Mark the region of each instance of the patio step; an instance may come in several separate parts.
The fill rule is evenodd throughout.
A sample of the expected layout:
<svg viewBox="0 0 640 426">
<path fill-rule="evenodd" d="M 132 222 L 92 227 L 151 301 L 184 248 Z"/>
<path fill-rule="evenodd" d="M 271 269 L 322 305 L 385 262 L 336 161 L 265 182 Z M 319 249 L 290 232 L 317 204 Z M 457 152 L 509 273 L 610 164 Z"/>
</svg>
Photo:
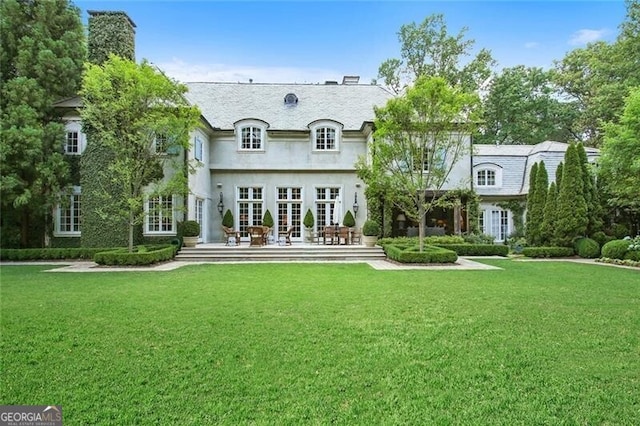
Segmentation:
<svg viewBox="0 0 640 426">
<path fill-rule="evenodd" d="M 228 247 L 223 245 L 211 246 L 205 244 L 192 248 L 182 248 L 175 260 L 188 261 L 206 261 L 210 262 L 221 261 L 250 261 L 254 262 L 265 261 L 364 261 L 386 259 L 383 249 L 378 246 L 370 248 L 363 246 L 326 246 L 302 245 L 283 246 L 271 245 L 259 247 L 240 246 L 234 247 Z"/>
</svg>

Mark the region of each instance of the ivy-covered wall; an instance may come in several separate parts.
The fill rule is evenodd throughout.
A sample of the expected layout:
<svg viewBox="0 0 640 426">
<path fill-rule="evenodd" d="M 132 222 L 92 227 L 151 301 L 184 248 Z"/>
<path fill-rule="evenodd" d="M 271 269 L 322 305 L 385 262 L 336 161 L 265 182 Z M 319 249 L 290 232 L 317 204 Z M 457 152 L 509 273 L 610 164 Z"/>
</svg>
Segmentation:
<svg viewBox="0 0 640 426">
<path fill-rule="evenodd" d="M 87 145 L 80 163 L 80 178 L 82 190 L 82 221 L 81 246 L 86 247 L 109 247 L 126 246 L 128 242 L 128 223 L 115 219 L 121 216 L 115 212 L 125 207 L 115 200 L 123 200 L 120 195 L 122 189 L 118 183 L 109 178 L 108 170 L 112 155 L 92 134 L 87 134 Z M 88 49 L 88 61 L 99 65 L 107 60 L 110 52 L 128 59 L 135 60 L 135 25 L 124 12 L 91 12 L 89 22 Z M 136 230 L 136 242 L 142 241 L 142 228 Z"/>
<path fill-rule="evenodd" d="M 89 32 L 88 41 L 88 61 L 95 64 L 102 64 L 107 60 L 110 53 L 113 53 L 123 58 L 135 60 L 135 25 L 124 12 L 112 11 L 91 11 L 90 15 L 88 28 Z"/>
</svg>

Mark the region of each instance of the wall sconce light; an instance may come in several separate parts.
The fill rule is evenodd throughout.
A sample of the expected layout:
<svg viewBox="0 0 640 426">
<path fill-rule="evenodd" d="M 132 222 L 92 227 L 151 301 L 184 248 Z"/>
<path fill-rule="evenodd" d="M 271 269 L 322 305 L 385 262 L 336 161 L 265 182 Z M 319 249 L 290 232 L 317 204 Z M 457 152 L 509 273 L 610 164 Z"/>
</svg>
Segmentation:
<svg viewBox="0 0 640 426">
<path fill-rule="evenodd" d="M 357 200 L 357 191 L 355 194 L 353 207 L 354 215 L 357 215 L 358 209 L 359 211 L 359 206 Z"/>
<path fill-rule="evenodd" d="M 224 193 L 220 192 L 219 203 L 218 201 L 217 208 L 221 216 L 223 215 L 224 206 L 223 201 L 223 194 Z"/>
</svg>

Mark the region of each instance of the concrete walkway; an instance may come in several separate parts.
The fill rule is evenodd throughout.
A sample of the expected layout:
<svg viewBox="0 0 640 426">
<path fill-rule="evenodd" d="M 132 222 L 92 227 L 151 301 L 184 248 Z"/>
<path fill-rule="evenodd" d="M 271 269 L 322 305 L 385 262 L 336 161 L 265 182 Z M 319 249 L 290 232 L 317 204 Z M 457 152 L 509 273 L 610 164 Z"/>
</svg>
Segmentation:
<svg viewBox="0 0 640 426">
<path fill-rule="evenodd" d="M 175 270 L 184 266 L 193 265 L 208 264 L 212 265 L 221 264 L 266 263 L 284 263 L 280 261 L 263 261 L 253 262 L 248 260 L 246 261 L 232 261 L 226 262 L 222 261 L 208 262 L 182 261 L 172 261 L 147 267 L 101 266 L 93 262 L 88 261 L 66 262 L 47 262 L 43 261 L 25 262 L 0 262 L 0 266 L 11 265 L 46 265 L 57 266 L 56 268 L 50 269 L 44 272 L 159 272 Z M 455 264 L 421 265 L 401 264 L 384 260 L 362 261 L 289 261 L 285 263 L 368 263 L 373 269 L 380 270 L 499 270 L 500 268 L 476 262 L 468 258 L 460 257 Z"/>
</svg>

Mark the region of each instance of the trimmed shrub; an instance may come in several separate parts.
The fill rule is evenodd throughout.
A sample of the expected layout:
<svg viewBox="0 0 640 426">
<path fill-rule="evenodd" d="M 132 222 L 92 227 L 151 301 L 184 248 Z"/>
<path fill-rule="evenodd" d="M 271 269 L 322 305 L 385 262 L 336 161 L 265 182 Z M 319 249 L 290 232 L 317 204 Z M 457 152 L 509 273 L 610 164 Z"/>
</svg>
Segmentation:
<svg viewBox="0 0 640 426">
<path fill-rule="evenodd" d="M 187 220 L 182 223 L 182 225 L 181 229 L 183 237 L 195 237 L 199 236 L 200 232 L 200 225 L 197 221 L 191 220 Z"/>
<path fill-rule="evenodd" d="M 434 244 L 435 246 L 447 249 L 456 252 L 458 256 L 507 256 L 509 252 L 509 247 L 505 245 L 483 244 Z"/>
<path fill-rule="evenodd" d="M 232 228 L 234 227 L 234 218 L 232 213 L 229 208 L 225 213 L 222 222 L 223 227 Z"/>
<path fill-rule="evenodd" d="M 274 225 L 274 221 L 269 209 L 267 209 L 264 214 L 262 220 L 262 225 L 271 228 L 273 228 Z"/>
<path fill-rule="evenodd" d="M 625 258 L 625 254 L 629 251 L 630 241 L 628 240 L 614 240 L 607 243 L 603 246 L 601 251 L 602 257 L 606 258 L 623 260 Z"/>
<path fill-rule="evenodd" d="M 124 265 L 128 266 L 139 265 L 148 265 L 172 259 L 175 255 L 177 248 L 173 245 L 163 245 L 159 246 L 138 246 L 135 251 L 131 253 L 125 248 L 95 253 L 94 260 L 97 264 L 115 266 Z"/>
<path fill-rule="evenodd" d="M 463 237 L 464 242 L 472 244 L 493 244 L 495 239 L 495 237 L 489 235 L 483 234 L 470 234 Z"/>
<path fill-rule="evenodd" d="M 574 252 L 573 248 L 565 247 L 525 247 L 522 251 L 523 255 L 527 257 L 536 258 L 547 258 L 568 257 L 573 256 Z"/>
<path fill-rule="evenodd" d="M 362 234 L 366 236 L 378 236 L 380 233 L 380 225 L 375 221 L 370 219 L 366 221 L 365 222 L 362 229 Z"/>
<path fill-rule="evenodd" d="M 313 228 L 314 224 L 314 217 L 312 212 L 311 209 L 308 209 L 304 217 L 303 222 L 304 226 L 307 228 Z"/>
<path fill-rule="evenodd" d="M 616 238 L 612 236 L 610 236 L 606 234 L 602 231 L 597 231 L 592 235 L 592 239 L 594 239 L 600 246 L 600 247 L 604 246 L 607 242 L 615 240 Z"/>
<path fill-rule="evenodd" d="M 424 238 L 424 243 L 432 245 L 439 244 L 465 244 L 465 238 L 461 236 L 449 235 L 444 235 L 442 236 L 429 236 Z"/>
<path fill-rule="evenodd" d="M 624 255 L 624 259 L 626 260 L 630 260 L 638 262 L 640 262 L 640 251 L 629 251 Z"/>
<path fill-rule="evenodd" d="M 26 261 L 41 260 L 86 259 L 92 259 L 96 253 L 107 250 L 113 250 L 113 248 L 106 248 L 45 248 L 23 249 L 0 249 L 0 260 L 9 261 Z"/>
<path fill-rule="evenodd" d="M 423 251 L 421 253 L 418 247 L 414 246 L 406 248 L 392 244 L 387 244 L 384 248 L 386 255 L 393 260 L 402 263 L 419 263 L 423 264 L 430 263 L 455 263 L 458 257 L 455 252 L 443 248 L 432 246 L 425 246 Z"/>
<path fill-rule="evenodd" d="M 356 223 L 353 215 L 350 210 L 347 210 L 343 219 L 343 225 L 347 227 L 354 227 Z"/>
<path fill-rule="evenodd" d="M 583 258 L 596 258 L 600 256 L 600 246 L 597 241 L 589 238 L 579 238 L 574 242 L 575 250 L 577 255 Z"/>
</svg>

